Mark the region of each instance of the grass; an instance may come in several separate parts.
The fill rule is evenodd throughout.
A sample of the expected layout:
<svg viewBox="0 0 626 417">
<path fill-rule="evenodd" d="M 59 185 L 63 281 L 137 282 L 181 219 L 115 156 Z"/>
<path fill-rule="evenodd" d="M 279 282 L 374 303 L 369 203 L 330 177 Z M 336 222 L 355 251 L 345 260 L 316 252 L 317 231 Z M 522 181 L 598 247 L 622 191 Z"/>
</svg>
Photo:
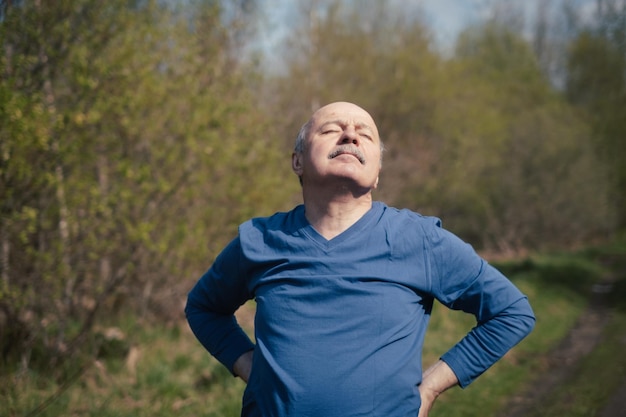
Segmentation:
<svg viewBox="0 0 626 417">
<path fill-rule="evenodd" d="M 0 370 L 0 416 L 90 416 L 97 417 L 120 416 L 155 417 L 177 415 L 215 417 L 239 417 L 241 396 L 245 387 L 243 382 L 233 377 L 202 349 L 184 323 L 173 325 L 144 325 L 129 317 L 125 322 L 111 324 L 121 328 L 132 354 L 66 365 L 65 376 L 78 375 L 64 387 L 62 380 L 53 378 L 44 370 Z M 530 298 L 538 320 L 534 332 L 511 352 L 465 390 L 454 388 L 445 393 L 438 401 L 430 417 L 468 417 L 498 414 L 508 398 L 545 370 L 545 354 L 555 347 L 572 327 L 587 305 L 586 289 L 605 272 L 606 263 L 602 251 L 537 257 L 527 260 L 498 264 Z M 571 379 L 550 396 L 551 404 L 539 404 L 536 416 L 590 416 L 605 403 L 612 388 L 622 384 L 626 375 L 626 358 L 623 354 L 626 330 L 626 311 L 617 308 L 599 348 L 582 361 Z M 424 351 L 424 365 L 428 366 L 457 341 L 473 326 L 473 318 L 435 305 Z M 615 283 L 620 294 L 614 296 L 616 305 L 623 302 L 626 292 L 625 279 Z M 619 250 L 616 259 L 621 259 L 626 251 Z M 244 307 L 250 312 L 253 303 Z"/>
<path fill-rule="evenodd" d="M 527 413 L 527 417 L 555 417 L 560 416 L 583 417 L 599 416 L 608 401 L 626 381 L 626 356 L 624 352 L 626 345 L 626 245 L 603 248 L 595 248 L 583 254 L 585 256 L 596 261 L 599 265 L 603 265 L 608 273 L 604 278 L 612 282 L 614 288 L 605 300 L 608 311 L 607 320 L 596 348 L 588 355 L 581 359 L 570 372 L 566 381 L 558 386 L 542 401 L 534 405 Z"/>
<path fill-rule="evenodd" d="M 626 314 L 616 311 L 604 331 L 602 340 L 591 354 L 581 360 L 577 365 L 566 382 L 555 389 L 550 396 L 550 401 L 545 401 L 535 405 L 528 413 L 527 417 L 558 417 L 566 415 L 572 417 L 586 417 L 597 416 L 614 393 L 615 388 L 621 386 L 626 380 L 626 357 L 623 353 L 626 346 Z"/>
<path fill-rule="evenodd" d="M 82 375 L 43 410 L 36 410 L 40 404 L 58 393 L 61 387 L 44 373 L 26 372 L 2 376 L 0 380 L 0 396 L 4 398 L 0 405 L 0 416 L 84 416 L 103 417 L 120 415 L 143 417 L 180 415 L 218 417 L 239 415 L 240 397 L 244 387 L 243 382 L 234 378 L 199 346 L 184 323 L 174 326 L 155 326 L 145 327 L 135 324 L 122 330 L 132 345 L 137 359 L 135 366 L 124 359 L 116 358 L 101 360 L 88 364 Z"/>
</svg>

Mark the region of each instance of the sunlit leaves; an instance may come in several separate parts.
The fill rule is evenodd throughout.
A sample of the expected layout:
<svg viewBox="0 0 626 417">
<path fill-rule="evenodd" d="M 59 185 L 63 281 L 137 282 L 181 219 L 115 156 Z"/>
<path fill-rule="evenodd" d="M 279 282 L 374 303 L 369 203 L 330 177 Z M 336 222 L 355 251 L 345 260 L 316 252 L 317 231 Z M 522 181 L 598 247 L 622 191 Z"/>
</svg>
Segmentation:
<svg viewBox="0 0 626 417">
<path fill-rule="evenodd" d="M 69 321 L 79 322 L 87 330 L 93 323 L 93 312 L 106 308 L 112 314 L 119 306 L 144 313 L 151 302 L 153 312 L 171 317 L 180 314 L 180 298 L 245 218 L 277 211 L 278 196 L 290 196 L 297 187 L 295 178 L 291 186 L 282 185 L 283 171 L 288 165 L 288 154 L 283 154 L 270 123 L 254 111 L 255 100 L 246 83 L 256 77 L 239 60 L 239 40 L 223 25 L 220 4 L 212 1 L 193 3 L 194 13 L 188 14 L 149 1 L 130 9 L 124 1 L 69 0 L 10 8 L 2 25 L 4 46 L 0 92 L 0 177 L 2 192 L 2 310 L 18 319 L 25 310 L 35 312 L 38 320 L 58 322 L 54 335 L 30 322 L 33 337 L 49 340 L 51 351 L 81 334 L 68 332 Z M 121 299 L 135 299 L 138 303 L 116 303 Z"/>
</svg>

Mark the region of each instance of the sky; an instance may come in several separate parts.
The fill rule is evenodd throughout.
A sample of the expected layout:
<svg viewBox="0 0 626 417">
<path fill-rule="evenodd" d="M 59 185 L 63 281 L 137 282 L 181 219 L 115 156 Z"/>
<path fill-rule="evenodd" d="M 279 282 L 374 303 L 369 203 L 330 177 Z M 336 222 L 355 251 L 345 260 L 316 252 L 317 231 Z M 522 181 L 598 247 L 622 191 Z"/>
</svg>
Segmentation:
<svg viewBox="0 0 626 417">
<path fill-rule="evenodd" d="M 471 25 L 483 22 L 492 17 L 493 10 L 500 5 L 511 6 L 519 9 L 522 14 L 522 18 L 526 23 L 526 36 L 530 37 L 537 10 L 542 2 L 555 14 L 563 13 L 559 10 L 566 0 L 412 0 L 422 5 L 428 15 L 427 21 L 429 22 L 438 45 L 445 50 L 452 47 L 456 38 L 461 31 Z M 583 19 L 591 17 L 595 10 L 597 0 L 569 0 L 579 11 Z"/>
<path fill-rule="evenodd" d="M 427 15 L 426 20 L 433 31 L 437 44 L 444 49 L 451 48 L 456 38 L 460 31 L 469 26 L 488 19 L 490 11 L 491 1 L 487 0 L 418 0 Z M 531 2 L 525 1 L 527 4 Z"/>
</svg>

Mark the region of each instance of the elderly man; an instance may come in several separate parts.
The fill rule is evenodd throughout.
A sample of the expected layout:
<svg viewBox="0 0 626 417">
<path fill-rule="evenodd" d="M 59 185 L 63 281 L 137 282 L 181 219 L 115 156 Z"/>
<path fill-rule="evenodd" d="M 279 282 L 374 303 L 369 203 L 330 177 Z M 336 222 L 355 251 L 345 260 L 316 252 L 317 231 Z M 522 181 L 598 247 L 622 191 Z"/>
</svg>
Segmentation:
<svg viewBox="0 0 626 417">
<path fill-rule="evenodd" d="M 288 212 L 250 220 L 240 226 L 238 235 L 223 251 L 189 294 L 186 313 L 190 326 L 202 345 L 234 374 L 247 382 L 241 416 L 347 417 L 351 416 L 426 417 L 438 395 L 454 385 L 467 386 L 530 332 L 536 321 L 526 297 L 505 277 L 479 257 L 471 247 L 441 227 L 440 220 L 407 210 L 399 210 L 373 200 L 371 191 L 377 188 L 383 148 L 375 122 L 364 109 L 347 102 L 336 102 L 318 109 L 300 131 L 292 158 L 292 167 L 302 183 L 303 203 Z M 425 333 L 435 298 L 449 308 L 475 315 L 477 326 L 423 373 L 421 359 Z M 255 344 L 247 336 L 235 321 L 234 312 L 249 299 L 256 299 Z"/>
</svg>

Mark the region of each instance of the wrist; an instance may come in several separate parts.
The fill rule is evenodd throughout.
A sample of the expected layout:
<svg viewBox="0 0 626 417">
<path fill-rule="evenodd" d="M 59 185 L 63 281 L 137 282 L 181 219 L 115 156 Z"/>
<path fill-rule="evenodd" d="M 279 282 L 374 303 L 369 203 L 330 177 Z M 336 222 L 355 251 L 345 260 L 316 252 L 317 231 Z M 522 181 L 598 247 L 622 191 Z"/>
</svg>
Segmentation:
<svg viewBox="0 0 626 417">
<path fill-rule="evenodd" d="M 241 355 L 238 359 L 237 359 L 233 365 L 233 373 L 239 377 L 247 383 L 248 382 L 252 367 L 253 355 L 253 349 Z"/>
<path fill-rule="evenodd" d="M 440 360 L 427 369 L 423 374 L 422 382 L 420 388 L 428 392 L 436 398 L 442 393 L 448 389 L 458 384 L 458 380 L 455 374 L 449 366 L 443 361 Z"/>
</svg>

